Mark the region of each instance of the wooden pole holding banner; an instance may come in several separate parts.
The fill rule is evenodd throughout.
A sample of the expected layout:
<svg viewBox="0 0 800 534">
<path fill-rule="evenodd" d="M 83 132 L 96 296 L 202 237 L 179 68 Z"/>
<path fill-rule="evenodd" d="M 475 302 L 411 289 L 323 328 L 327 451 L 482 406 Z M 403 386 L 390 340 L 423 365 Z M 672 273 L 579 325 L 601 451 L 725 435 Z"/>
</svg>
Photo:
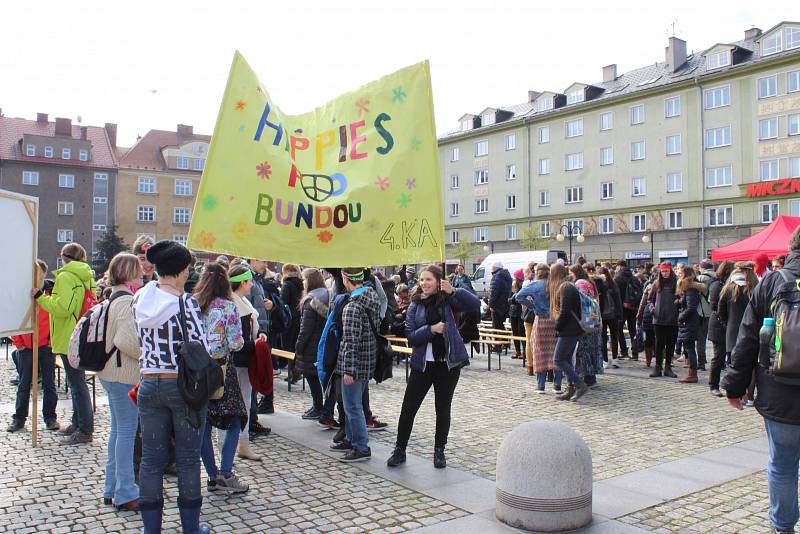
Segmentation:
<svg viewBox="0 0 800 534">
<path fill-rule="evenodd" d="M 39 326 L 39 307 L 34 299 L 33 305 L 32 364 L 31 387 L 31 419 L 32 425 L 31 429 L 32 439 L 32 446 L 36 447 L 38 443 L 38 395 L 39 391 L 38 382 L 39 358 L 39 341 L 40 337 Z M 43 276 L 37 263 L 34 261 L 33 280 L 33 288 L 41 288 L 43 283 Z"/>
</svg>

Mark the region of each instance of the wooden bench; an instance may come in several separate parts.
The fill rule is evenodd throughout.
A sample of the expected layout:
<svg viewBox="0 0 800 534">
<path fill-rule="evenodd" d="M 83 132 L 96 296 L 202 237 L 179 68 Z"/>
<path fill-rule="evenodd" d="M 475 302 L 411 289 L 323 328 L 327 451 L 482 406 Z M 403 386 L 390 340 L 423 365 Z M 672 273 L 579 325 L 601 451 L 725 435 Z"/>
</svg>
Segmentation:
<svg viewBox="0 0 800 534">
<path fill-rule="evenodd" d="M 96 373 L 92 371 L 84 371 L 86 383 L 91 385 L 92 393 L 92 401 L 93 411 L 96 411 Z M 64 364 L 60 356 L 54 356 L 57 378 L 57 387 L 60 387 L 61 377 L 61 369 L 64 369 Z M 65 379 L 65 392 L 68 392 L 68 381 Z"/>
<path fill-rule="evenodd" d="M 501 369 L 501 353 L 500 348 L 505 348 L 507 352 L 508 343 L 505 339 L 501 340 L 483 338 L 485 339 L 472 340 L 470 343 L 470 358 L 474 357 L 474 347 L 477 345 L 480 352 L 482 344 L 487 346 L 487 352 L 488 370 L 491 370 L 491 347 L 493 346 L 498 348 L 497 352 L 498 358 L 498 369 Z"/>
<path fill-rule="evenodd" d="M 401 356 L 405 361 L 405 372 L 406 382 L 408 381 L 409 371 L 409 363 L 410 357 L 413 352 L 413 349 L 407 346 L 396 345 L 392 344 L 391 348 L 398 356 L 398 364 Z"/>
<path fill-rule="evenodd" d="M 296 357 L 294 352 L 287 351 L 282 349 L 272 348 L 271 351 L 272 356 L 282 358 L 291 361 L 295 361 Z M 291 375 L 292 371 L 288 370 L 287 369 L 287 373 L 291 376 L 287 376 L 287 388 L 290 393 L 291 391 L 292 382 L 291 380 L 292 376 Z M 305 377 L 302 377 L 301 380 L 302 390 L 305 391 Z"/>
</svg>

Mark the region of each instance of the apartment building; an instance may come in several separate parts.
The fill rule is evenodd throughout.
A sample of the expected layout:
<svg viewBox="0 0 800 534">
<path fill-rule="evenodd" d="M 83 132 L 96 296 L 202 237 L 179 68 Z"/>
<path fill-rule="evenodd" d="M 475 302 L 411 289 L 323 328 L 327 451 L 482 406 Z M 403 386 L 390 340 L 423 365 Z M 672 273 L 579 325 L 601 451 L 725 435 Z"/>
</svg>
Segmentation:
<svg viewBox="0 0 800 534">
<path fill-rule="evenodd" d="M 800 177 L 800 22 L 781 22 L 767 31 L 749 28 L 740 41 L 713 44 L 701 51 L 687 53 L 687 43 L 676 37 L 669 38 L 663 60 L 619 75 L 616 65 L 603 66 L 601 82 L 575 83 L 560 91 L 529 91 L 526 102 L 511 107 L 487 108 L 476 115 L 464 114 L 456 129 L 439 138 L 441 173 L 445 202 L 446 238 L 449 252 L 454 244 L 466 241 L 477 243 L 469 263 L 475 263 L 488 252 L 522 250 L 522 237 L 541 236 L 539 245 L 567 250 L 568 244 L 544 241 L 559 235 L 583 235 L 582 242 L 573 241 L 573 252 L 596 260 L 626 258 L 632 261 L 697 261 L 714 249 L 752 234 L 781 214 L 800 215 L 800 189 L 788 180 Z"/>
<path fill-rule="evenodd" d="M 119 182 L 117 202 L 120 207 L 117 217 L 120 235 L 130 245 L 141 235 L 148 235 L 156 240 L 169 239 L 186 244 L 188 231 L 195 199 L 207 155 L 211 136 L 194 134 L 192 125 L 178 125 L 176 131 L 151 130 L 130 149 L 122 149 L 119 160 Z"/>
<path fill-rule="evenodd" d="M 67 242 L 79 242 L 91 257 L 95 256 L 95 242 L 105 234 L 108 225 L 114 224 L 115 206 L 114 202 L 117 176 L 116 142 L 117 124 L 107 123 L 103 127 L 74 125 L 70 118 L 60 118 L 50 121 L 47 114 L 39 113 L 36 120 L 7 117 L 0 111 L 0 188 L 39 198 L 39 220 L 38 255 L 53 269 L 61 267 L 60 250 Z"/>
</svg>

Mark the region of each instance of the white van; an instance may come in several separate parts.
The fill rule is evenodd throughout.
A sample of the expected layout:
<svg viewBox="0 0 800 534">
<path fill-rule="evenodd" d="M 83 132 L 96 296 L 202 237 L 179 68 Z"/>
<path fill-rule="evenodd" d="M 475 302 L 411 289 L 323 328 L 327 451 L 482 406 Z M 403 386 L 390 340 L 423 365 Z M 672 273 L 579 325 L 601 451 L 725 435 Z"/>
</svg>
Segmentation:
<svg viewBox="0 0 800 534">
<path fill-rule="evenodd" d="M 549 264 L 555 262 L 559 257 L 567 261 L 567 256 L 564 251 L 556 250 L 532 250 L 525 251 L 502 253 L 492 253 L 487 256 L 473 274 L 472 279 L 472 285 L 479 297 L 487 297 L 488 295 L 492 276 L 491 271 L 491 266 L 498 261 L 502 262 L 504 268 L 508 270 L 512 275 L 516 270 L 524 268 L 529 262 L 544 263 Z"/>
</svg>

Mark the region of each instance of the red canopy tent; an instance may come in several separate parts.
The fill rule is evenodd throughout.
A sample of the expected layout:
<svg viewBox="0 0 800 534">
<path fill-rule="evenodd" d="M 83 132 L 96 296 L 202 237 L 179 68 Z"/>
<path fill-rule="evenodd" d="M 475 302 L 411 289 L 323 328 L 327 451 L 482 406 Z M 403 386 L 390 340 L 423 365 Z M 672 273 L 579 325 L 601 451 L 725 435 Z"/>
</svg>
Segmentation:
<svg viewBox="0 0 800 534">
<path fill-rule="evenodd" d="M 800 217 L 780 216 L 763 230 L 751 236 L 726 246 L 712 250 L 712 262 L 730 260 L 734 261 L 747 260 L 754 260 L 756 255 L 763 252 L 771 259 L 788 252 L 789 241 L 793 232 L 800 224 Z"/>
</svg>

